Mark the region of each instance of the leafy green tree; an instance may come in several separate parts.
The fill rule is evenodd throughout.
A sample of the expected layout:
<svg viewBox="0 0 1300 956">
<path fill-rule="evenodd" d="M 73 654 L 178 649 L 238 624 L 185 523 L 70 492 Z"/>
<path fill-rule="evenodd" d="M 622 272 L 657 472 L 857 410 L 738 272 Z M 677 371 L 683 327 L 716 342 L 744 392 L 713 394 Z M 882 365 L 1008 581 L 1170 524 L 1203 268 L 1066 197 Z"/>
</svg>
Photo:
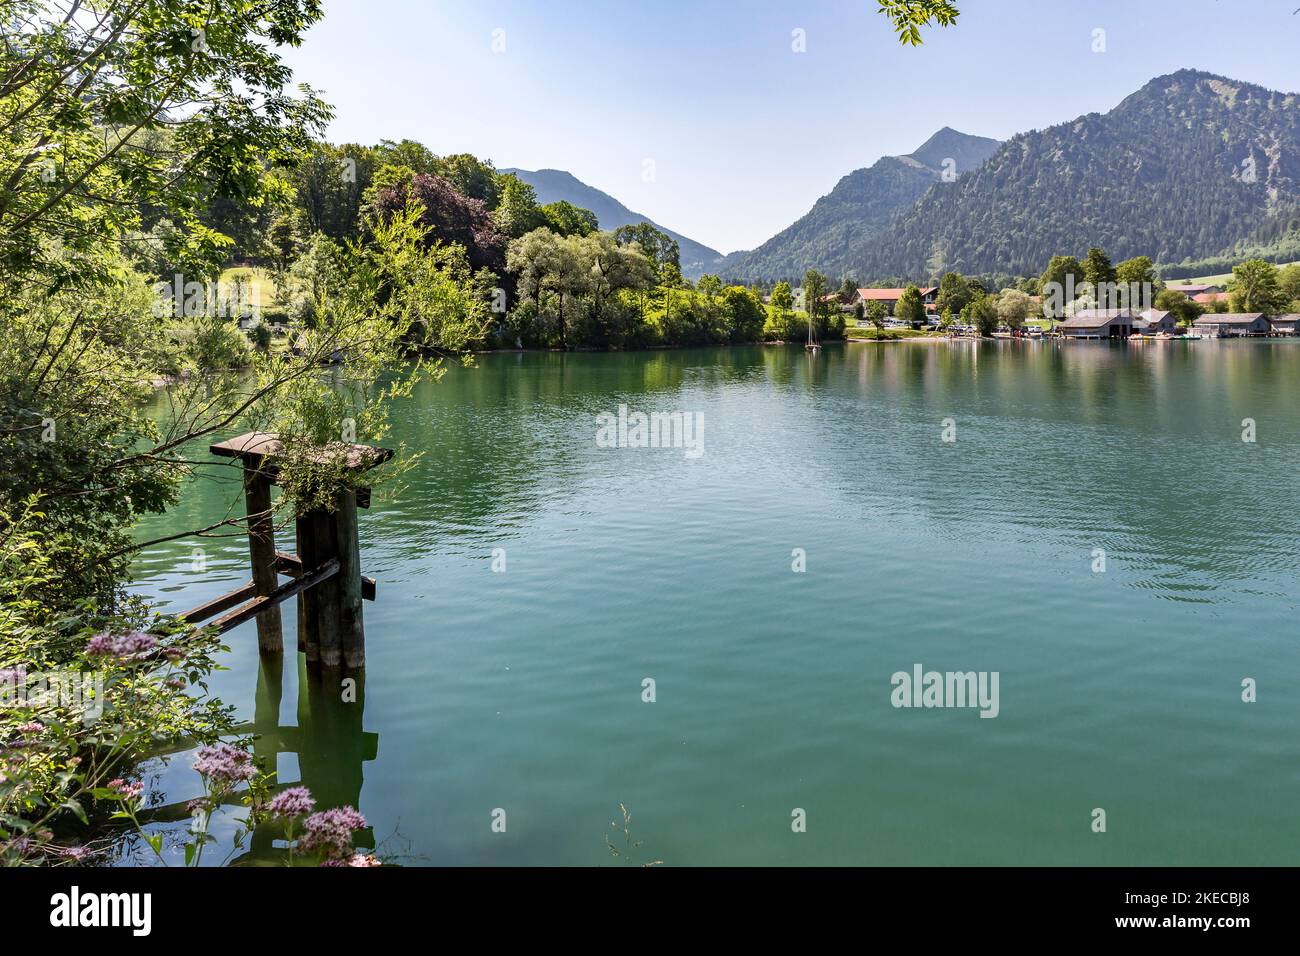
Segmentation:
<svg viewBox="0 0 1300 956">
<path fill-rule="evenodd" d="M 441 175 L 441 169 L 438 158 L 424 145 L 414 140 L 404 139 L 397 142 L 382 140 L 376 150 L 380 164 L 408 168 L 413 174 L 434 175 Z"/>
<path fill-rule="evenodd" d="M 588 286 L 593 296 L 593 313 L 598 323 L 603 317 L 604 301 L 618 290 L 641 291 L 650 288 L 654 279 L 653 270 L 648 258 L 637 246 L 628 246 L 618 243 L 610 232 L 597 232 L 586 236 L 565 237 L 562 241 L 574 248 L 580 267 L 584 267 L 588 277 Z"/>
<path fill-rule="evenodd" d="M 919 327 L 925 324 L 926 318 L 924 305 L 920 291 L 915 285 L 909 285 L 900 296 L 895 305 L 894 313 L 896 318 L 914 327 Z"/>
<path fill-rule="evenodd" d="M 554 232 L 564 236 L 571 235 L 587 236 L 599 230 L 597 216 L 589 210 L 577 206 L 564 199 L 542 206 L 540 210 L 546 226 Z"/>
<path fill-rule="evenodd" d="M 942 311 L 948 311 L 954 313 L 960 313 L 965 306 L 976 294 L 965 278 L 959 272 L 948 272 L 941 278 L 936 299 L 936 306 Z"/>
<path fill-rule="evenodd" d="M 825 300 L 829 293 L 829 281 L 825 275 L 816 270 L 810 270 L 805 274 L 803 286 L 805 309 L 811 319 L 816 334 L 823 334 L 828 326 L 833 304 Z"/>
<path fill-rule="evenodd" d="M 730 314 L 730 341 L 738 343 L 761 341 L 766 317 L 762 302 L 754 292 L 739 286 L 731 286 L 722 291 L 722 299 Z"/>
<path fill-rule="evenodd" d="M 271 267 L 276 299 L 280 304 L 286 304 L 289 296 L 289 270 L 299 254 L 301 246 L 301 239 L 295 217 L 288 213 L 280 215 L 271 225 L 266 236 L 266 254 Z"/>
<path fill-rule="evenodd" d="M 1085 280 L 1084 268 L 1076 257 L 1058 255 L 1053 257 L 1040 278 L 1040 293 L 1043 297 L 1043 313 L 1050 318 L 1059 318 L 1066 313 L 1066 308 L 1077 295 L 1079 288 Z"/>
<path fill-rule="evenodd" d="M 545 224 L 545 218 L 538 205 L 534 188 L 511 173 L 500 178 L 500 195 L 493 216 L 497 231 L 510 238 L 517 238 Z"/>
<path fill-rule="evenodd" d="M 1116 281 L 1116 270 L 1102 248 L 1091 246 L 1083 263 L 1084 279 L 1096 289 Z"/>
<path fill-rule="evenodd" d="M 321 142 L 297 166 L 293 173 L 296 205 L 306 230 L 311 233 L 321 232 L 337 241 L 360 237 L 364 196 L 373 179 L 379 161 L 376 149 L 357 144 L 333 145 Z"/>
<path fill-rule="evenodd" d="M 996 308 L 998 319 L 1013 331 L 1020 330 L 1033 310 L 1033 302 L 1029 295 L 1017 289 L 1007 288 L 1002 291 L 997 298 Z"/>
<path fill-rule="evenodd" d="M 988 296 L 980 296 L 971 301 L 963 310 L 962 317 L 964 324 L 974 326 L 978 335 L 986 337 L 990 336 L 996 331 L 998 320 L 998 314 L 992 298 Z"/>
<path fill-rule="evenodd" d="M 887 312 L 884 304 L 878 301 L 872 301 L 867 308 L 867 315 L 869 320 L 878 333 L 884 328 Z"/>
<path fill-rule="evenodd" d="M 503 189 L 503 176 L 499 175 L 491 162 L 482 160 L 470 154 L 461 153 L 438 158 L 434 161 L 432 172 L 447 180 L 463 196 L 483 202 L 490 211 L 496 208 Z"/>
<path fill-rule="evenodd" d="M 1180 325 L 1189 326 L 1203 313 L 1202 307 L 1181 292 L 1173 289 L 1165 288 L 1156 295 L 1154 306 L 1155 310 L 1172 312 Z"/>
<path fill-rule="evenodd" d="M 1300 263 L 1293 263 L 1282 268 L 1279 273 L 1279 285 L 1283 295 L 1287 302 L 1289 311 L 1300 311 Z"/>
<path fill-rule="evenodd" d="M 1272 264 L 1262 259 L 1251 259 L 1233 268 L 1233 276 L 1228 285 L 1229 300 L 1233 311 L 1246 313 L 1259 312 L 1277 314 L 1286 307 L 1288 300 L 1281 286 L 1278 269 Z"/>
<path fill-rule="evenodd" d="M 671 266 L 680 278 L 680 252 L 678 242 L 649 223 L 644 221 L 638 224 L 622 226 L 614 230 L 614 238 L 621 244 L 637 243 L 653 263 L 658 277 L 661 284 L 667 284 L 665 268 Z"/>
<path fill-rule="evenodd" d="M 787 312 L 793 310 L 793 293 L 789 282 L 783 280 L 775 286 L 770 297 L 770 304 L 772 308 L 782 312 Z"/>
<path fill-rule="evenodd" d="M 717 296 L 721 291 L 723 286 L 720 278 L 715 275 L 705 273 L 696 281 L 696 288 L 700 292 L 707 298 L 711 299 Z"/>
<path fill-rule="evenodd" d="M 1 296 L 24 276 L 39 275 L 47 289 L 106 280 L 119 247 L 130 251 L 130 237 L 146 230 L 145 211 L 168 218 L 176 227 L 170 254 L 192 274 L 215 271 L 231 239 L 203 225 L 199 214 L 215 198 L 228 198 L 254 206 L 287 204 L 290 189 L 283 174 L 304 154 L 331 114 L 308 88 L 300 99 L 284 92 L 290 76 L 275 47 L 298 42 L 303 32 L 321 16 L 319 0 L 286 0 L 270 5 L 254 0 L 219 0 L 199 9 L 187 0 L 65 6 L 43 0 L 6 0 L 0 17 L 23 28 L 5 32 L 0 49 L 0 256 Z"/>
</svg>

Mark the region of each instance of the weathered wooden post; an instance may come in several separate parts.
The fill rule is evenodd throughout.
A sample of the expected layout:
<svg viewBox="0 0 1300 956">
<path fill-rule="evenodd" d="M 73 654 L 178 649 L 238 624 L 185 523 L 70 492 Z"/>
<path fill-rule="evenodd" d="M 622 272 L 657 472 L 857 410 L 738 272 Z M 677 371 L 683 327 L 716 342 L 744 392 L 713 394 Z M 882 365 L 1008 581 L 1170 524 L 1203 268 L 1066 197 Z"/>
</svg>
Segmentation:
<svg viewBox="0 0 1300 956">
<path fill-rule="evenodd" d="M 315 509 L 296 518 L 297 555 L 276 552 L 270 488 L 277 476 L 276 458 L 282 450 L 276 434 L 254 432 L 210 446 L 213 454 L 242 459 L 249 520 L 249 543 L 253 575 L 251 584 L 189 613 L 193 621 L 220 612 L 251 596 L 249 602 L 217 622 L 229 628 L 257 613 L 260 649 L 267 654 L 282 653 L 282 626 L 277 603 L 296 593 L 298 597 L 298 649 L 304 653 L 307 662 L 329 668 L 363 669 L 365 656 L 362 600 L 374 600 L 376 583 L 361 574 L 357 509 L 369 506 L 369 488 L 349 489 L 337 493 L 333 510 Z M 322 460 L 342 461 L 348 472 L 366 471 L 392 458 L 392 450 L 356 444 L 334 443 L 318 451 Z M 280 572 L 299 579 L 294 585 L 278 585 Z"/>
<path fill-rule="evenodd" d="M 362 578 L 360 565 L 357 496 L 355 490 L 346 490 L 339 495 L 335 521 L 337 552 L 340 564 L 339 582 L 340 616 L 340 641 L 344 663 L 348 668 L 365 668 Z"/>
<path fill-rule="evenodd" d="M 245 458 L 243 465 L 244 484 L 248 521 L 248 538 L 255 596 L 269 596 L 278 586 L 277 565 L 271 494 L 271 480 L 263 470 L 264 458 Z M 279 654 L 283 652 L 282 622 L 279 605 L 257 614 L 259 649 L 263 654 Z"/>
</svg>

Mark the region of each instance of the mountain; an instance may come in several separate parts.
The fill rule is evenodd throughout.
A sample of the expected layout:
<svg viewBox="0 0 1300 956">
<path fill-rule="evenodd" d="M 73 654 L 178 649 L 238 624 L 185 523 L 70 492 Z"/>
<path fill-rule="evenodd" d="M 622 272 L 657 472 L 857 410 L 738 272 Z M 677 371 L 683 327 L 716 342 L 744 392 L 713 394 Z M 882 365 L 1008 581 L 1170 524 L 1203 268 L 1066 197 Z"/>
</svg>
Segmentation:
<svg viewBox="0 0 1300 956">
<path fill-rule="evenodd" d="M 923 280 L 950 269 L 968 273 L 1039 274 L 1053 254 L 1082 255 L 1089 246 L 1103 246 L 1114 261 L 1143 254 L 1162 264 L 1201 259 L 1253 243 L 1272 241 L 1300 230 L 1300 97 L 1207 73 L 1183 70 L 1154 79 L 1106 114 L 1091 113 L 1049 128 L 1017 134 L 968 176 L 934 185 L 909 209 L 856 253 L 850 265 L 861 279 L 904 276 Z"/>
<path fill-rule="evenodd" d="M 513 173 L 520 179 L 534 187 L 540 205 L 564 200 L 595 213 L 601 229 L 611 230 L 621 226 L 648 222 L 678 242 L 682 275 L 692 279 L 711 269 L 723 257 L 722 253 L 686 237 L 653 221 L 648 217 L 632 211 L 608 194 L 584 183 L 566 171 L 550 169 L 532 171 L 512 168 L 499 170 L 503 173 Z"/>
<path fill-rule="evenodd" d="M 896 216 L 913 206 L 935 183 L 943 181 L 945 170 L 960 177 L 978 167 L 1001 146 L 997 140 L 964 134 L 945 126 L 912 154 L 880 158 L 873 166 L 857 170 L 843 177 L 830 193 L 820 198 L 809 213 L 756 249 L 737 258 L 729 257 L 719 268 L 727 278 L 746 280 L 802 277 L 808 269 L 816 268 L 835 278 L 855 272 L 870 240 L 884 231 Z"/>
</svg>

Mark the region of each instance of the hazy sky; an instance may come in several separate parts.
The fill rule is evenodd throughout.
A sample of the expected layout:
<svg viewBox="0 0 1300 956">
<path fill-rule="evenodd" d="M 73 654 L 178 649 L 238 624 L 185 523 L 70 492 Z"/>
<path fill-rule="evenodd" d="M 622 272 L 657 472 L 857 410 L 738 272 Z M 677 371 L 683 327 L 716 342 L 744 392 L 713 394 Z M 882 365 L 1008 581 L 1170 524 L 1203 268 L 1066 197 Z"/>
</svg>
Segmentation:
<svg viewBox="0 0 1300 956">
<path fill-rule="evenodd" d="M 882 156 L 910 152 L 942 126 L 998 138 L 1111 108 L 1154 76 L 1188 66 L 1286 91 L 1300 90 L 1300 0 L 956 0 L 962 12 L 956 27 L 929 31 L 923 48 L 901 48 L 872 0 L 325 0 L 325 18 L 287 58 L 299 79 L 323 91 L 338 113 L 329 135 L 335 141 L 420 140 L 436 153 L 471 152 L 504 167 L 564 169 L 670 228 L 725 252 L 753 247 L 794 221 L 845 174 Z M 795 29 L 804 31 L 806 53 L 793 51 Z M 1096 30 L 1104 30 L 1104 52 L 1093 52 Z"/>
</svg>

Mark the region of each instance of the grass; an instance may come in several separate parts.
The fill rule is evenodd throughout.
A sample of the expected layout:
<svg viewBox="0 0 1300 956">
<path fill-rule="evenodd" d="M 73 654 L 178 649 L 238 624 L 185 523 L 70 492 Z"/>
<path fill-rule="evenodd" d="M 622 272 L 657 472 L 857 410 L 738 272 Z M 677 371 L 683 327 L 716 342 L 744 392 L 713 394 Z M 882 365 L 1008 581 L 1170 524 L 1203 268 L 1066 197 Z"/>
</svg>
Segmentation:
<svg viewBox="0 0 1300 956">
<path fill-rule="evenodd" d="M 263 308 L 270 308 L 275 299 L 275 285 L 267 269 L 254 267 L 239 267 L 225 270 L 221 275 L 219 280 L 223 287 L 233 288 L 237 280 L 247 280 L 250 285 L 250 293 L 253 302 L 257 303 Z"/>
<path fill-rule="evenodd" d="M 1202 276 L 1193 278 L 1175 279 L 1166 280 L 1166 285 L 1175 287 L 1185 284 L 1203 284 L 1222 285 L 1232 278 L 1232 272 L 1215 275 Z M 1277 263 L 1278 267 L 1282 268 L 1288 265 L 1300 264 L 1300 261 L 1289 263 Z"/>
</svg>

